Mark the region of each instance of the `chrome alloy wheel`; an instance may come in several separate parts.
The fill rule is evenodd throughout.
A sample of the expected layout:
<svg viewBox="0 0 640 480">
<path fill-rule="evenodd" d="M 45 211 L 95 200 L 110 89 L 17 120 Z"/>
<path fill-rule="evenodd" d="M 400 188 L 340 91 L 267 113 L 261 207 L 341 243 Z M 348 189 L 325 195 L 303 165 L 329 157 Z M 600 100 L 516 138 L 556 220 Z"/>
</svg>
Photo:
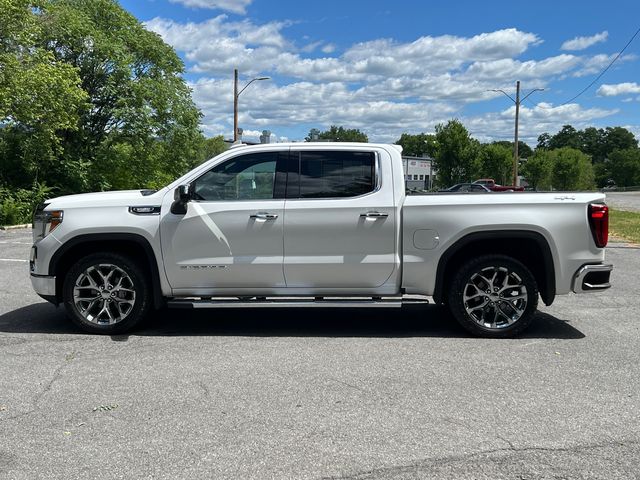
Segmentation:
<svg viewBox="0 0 640 480">
<path fill-rule="evenodd" d="M 463 293 L 464 307 L 469 317 L 478 324 L 486 328 L 495 329 L 500 329 L 510 326 L 519 320 L 525 312 L 527 305 L 527 290 L 521 277 L 504 267 L 486 267 L 471 276 L 464 288 Z"/>
<path fill-rule="evenodd" d="M 100 325 L 111 325 L 122 321 L 130 314 L 135 304 L 136 294 L 133 282 L 128 274 L 118 266 L 111 264 L 99 264 L 88 267 L 76 279 L 73 291 L 73 301 L 79 313 L 89 322 Z"/>
</svg>

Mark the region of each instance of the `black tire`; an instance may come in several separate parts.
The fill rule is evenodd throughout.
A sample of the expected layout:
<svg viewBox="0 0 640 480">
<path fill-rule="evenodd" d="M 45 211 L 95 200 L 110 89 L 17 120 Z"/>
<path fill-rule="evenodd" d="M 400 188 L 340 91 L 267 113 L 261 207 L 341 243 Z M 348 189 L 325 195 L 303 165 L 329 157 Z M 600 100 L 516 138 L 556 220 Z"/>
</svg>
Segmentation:
<svg viewBox="0 0 640 480">
<path fill-rule="evenodd" d="M 537 308 L 538 296 L 538 288 L 534 277 L 527 267 L 517 260 L 505 255 L 492 254 L 478 257 L 467 262 L 455 273 L 447 295 L 449 309 L 458 322 L 468 331 L 477 336 L 497 338 L 506 338 L 516 336 L 527 328 L 532 321 Z"/>
<path fill-rule="evenodd" d="M 63 287 L 63 301 L 68 317 L 85 332 L 110 335 L 123 333 L 131 330 L 143 320 L 151 307 L 151 292 L 148 277 L 136 261 L 129 257 L 120 254 L 107 252 L 87 255 L 76 262 L 65 275 Z"/>
</svg>

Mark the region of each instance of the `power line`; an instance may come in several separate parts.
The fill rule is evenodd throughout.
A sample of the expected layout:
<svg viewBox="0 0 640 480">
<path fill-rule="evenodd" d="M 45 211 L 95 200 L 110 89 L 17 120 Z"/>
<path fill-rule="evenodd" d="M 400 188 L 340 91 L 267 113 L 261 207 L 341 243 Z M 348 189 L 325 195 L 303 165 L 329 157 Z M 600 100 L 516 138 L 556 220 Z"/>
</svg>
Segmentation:
<svg viewBox="0 0 640 480">
<path fill-rule="evenodd" d="M 631 38 L 615 57 L 603 70 L 592 82 L 572 98 L 554 107 L 548 107 L 538 104 L 537 107 L 548 110 L 569 104 L 570 103 L 579 97 L 593 86 L 610 68 L 622 55 L 635 38 L 640 32 L 640 28 L 638 28 Z M 524 100 L 528 103 L 533 107 L 534 105 L 529 101 Z"/>
<path fill-rule="evenodd" d="M 576 95 L 570 99 L 560 105 L 561 106 L 565 105 L 571 102 L 580 96 L 595 84 L 609 69 L 621 56 L 627 48 L 632 42 L 635 38 L 640 32 L 640 28 L 639 27 L 631 38 L 622 49 L 616 56 L 598 76 L 586 87 Z"/>
</svg>

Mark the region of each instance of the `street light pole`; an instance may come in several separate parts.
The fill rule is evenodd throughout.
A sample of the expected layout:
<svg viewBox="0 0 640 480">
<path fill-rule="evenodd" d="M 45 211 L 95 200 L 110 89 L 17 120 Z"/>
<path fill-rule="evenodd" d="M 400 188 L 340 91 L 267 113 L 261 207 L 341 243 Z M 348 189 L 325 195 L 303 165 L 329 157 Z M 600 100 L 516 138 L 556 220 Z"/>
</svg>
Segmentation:
<svg viewBox="0 0 640 480">
<path fill-rule="evenodd" d="M 237 67 L 234 71 L 234 123 L 233 138 L 234 144 L 237 140 L 238 134 L 238 71 Z"/>
<path fill-rule="evenodd" d="M 537 91 L 544 91 L 544 88 L 537 88 L 530 91 L 524 98 L 520 99 L 520 81 L 516 81 L 516 100 L 504 91 L 500 89 L 492 89 L 487 91 L 500 92 L 514 102 L 516 108 L 515 113 L 515 121 L 514 144 L 513 185 L 517 187 L 518 171 L 518 161 L 519 157 L 518 146 L 519 113 L 521 103 L 533 93 Z"/>
<path fill-rule="evenodd" d="M 238 139 L 238 99 L 240 95 L 249 85 L 255 81 L 269 80 L 271 77 L 256 77 L 252 79 L 238 92 L 238 70 L 236 67 L 234 70 L 234 131 L 233 138 L 234 144 Z"/>
<path fill-rule="evenodd" d="M 514 145 L 514 151 L 513 174 L 513 181 L 512 185 L 517 187 L 518 183 L 518 162 L 519 158 L 518 151 L 518 124 L 519 120 L 520 98 L 520 81 L 516 81 L 516 97 L 515 106 L 516 110 L 515 115 L 515 122 Z"/>
</svg>

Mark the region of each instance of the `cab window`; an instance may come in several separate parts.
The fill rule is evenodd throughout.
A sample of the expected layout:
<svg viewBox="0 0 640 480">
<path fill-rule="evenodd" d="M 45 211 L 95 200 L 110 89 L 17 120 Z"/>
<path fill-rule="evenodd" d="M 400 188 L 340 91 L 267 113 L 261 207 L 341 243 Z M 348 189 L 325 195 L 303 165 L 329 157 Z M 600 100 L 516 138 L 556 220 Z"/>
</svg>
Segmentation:
<svg viewBox="0 0 640 480">
<path fill-rule="evenodd" d="M 233 158 L 216 166 L 196 180 L 193 185 L 194 199 L 203 201 L 248 200 L 273 199 L 278 152 L 266 152 L 243 155 Z"/>
<path fill-rule="evenodd" d="M 287 189 L 287 196 L 301 198 L 335 198 L 359 196 L 373 191 L 376 187 L 375 154 L 371 152 L 333 151 L 304 151 L 299 153 L 299 173 L 298 177 L 290 175 L 290 183 Z"/>
</svg>

